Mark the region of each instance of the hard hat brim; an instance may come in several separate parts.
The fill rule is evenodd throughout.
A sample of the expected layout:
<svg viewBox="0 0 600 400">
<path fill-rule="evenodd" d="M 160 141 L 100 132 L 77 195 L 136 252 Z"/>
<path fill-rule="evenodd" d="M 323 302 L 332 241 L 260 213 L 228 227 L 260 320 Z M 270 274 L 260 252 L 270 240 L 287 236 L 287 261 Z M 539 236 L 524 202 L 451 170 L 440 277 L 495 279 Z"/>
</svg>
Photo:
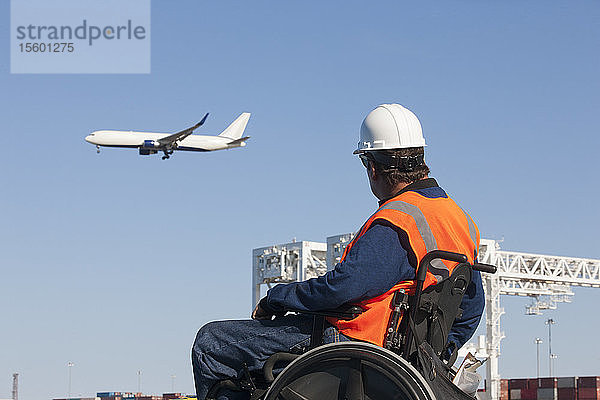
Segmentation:
<svg viewBox="0 0 600 400">
<path fill-rule="evenodd" d="M 371 151 L 386 150 L 396 150 L 406 148 L 413 148 L 428 147 L 426 146 L 428 145 L 424 144 L 421 146 L 409 146 L 401 147 L 395 146 L 381 147 L 371 148 L 357 149 L 352 153 L 355 154 L 361 154 L 365 152 Z"/>
</svg>

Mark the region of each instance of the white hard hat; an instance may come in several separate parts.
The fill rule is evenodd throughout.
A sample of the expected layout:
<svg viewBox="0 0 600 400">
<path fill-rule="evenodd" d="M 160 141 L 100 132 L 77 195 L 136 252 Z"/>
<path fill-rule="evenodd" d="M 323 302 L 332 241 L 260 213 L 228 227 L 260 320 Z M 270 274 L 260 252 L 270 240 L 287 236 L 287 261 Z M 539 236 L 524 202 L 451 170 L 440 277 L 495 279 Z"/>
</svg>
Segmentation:
<svg viewBox="0 0 600 400">
<path fill-rule="evenodd" d="M 367 115 L 362 124 L 360 132 L 358 147 L 354 154 L 356 154 L 371 150 L 397 149 L 401 148 L 422 147 L 426 146 L 422 131 L 421 125 L 416 115 L 406 108 L 398 104 L 382 104 L 377 107 Z"/>
</svg>

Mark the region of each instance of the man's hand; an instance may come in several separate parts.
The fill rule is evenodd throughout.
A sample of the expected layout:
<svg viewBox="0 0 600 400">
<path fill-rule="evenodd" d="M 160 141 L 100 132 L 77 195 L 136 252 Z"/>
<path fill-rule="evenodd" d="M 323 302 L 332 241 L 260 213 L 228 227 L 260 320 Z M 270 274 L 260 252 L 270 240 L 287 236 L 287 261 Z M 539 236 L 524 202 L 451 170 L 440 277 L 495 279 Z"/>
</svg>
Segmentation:
<svg viewBox="0 0 600 400">
<path fill-rule="evenodd" d="M 283 315 L 281 313 L 275 312 L 271 309 L 267 303 L 267 298 L 265 295 L 259 302 L 256 306 L 252 313 L 251 318 L 257 320 L 271 320 L 273 316 Z"/>
</svg>

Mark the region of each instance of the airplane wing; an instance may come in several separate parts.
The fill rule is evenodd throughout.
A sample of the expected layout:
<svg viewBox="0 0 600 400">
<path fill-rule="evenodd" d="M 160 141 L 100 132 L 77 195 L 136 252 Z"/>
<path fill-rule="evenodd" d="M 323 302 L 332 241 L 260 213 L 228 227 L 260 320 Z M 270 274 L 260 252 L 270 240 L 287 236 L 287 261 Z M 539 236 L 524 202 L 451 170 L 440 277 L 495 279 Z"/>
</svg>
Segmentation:
<svg viewBox="0 0 600 400">
<path fill-rule="evenodd" d="M 208 112 L 198 123 L 191 127 L 157 140 L 162 145 L 169 145 L 181 140 L 193 133 L 194 130 L 203 125 L 209 114 Z"/>
</svg>

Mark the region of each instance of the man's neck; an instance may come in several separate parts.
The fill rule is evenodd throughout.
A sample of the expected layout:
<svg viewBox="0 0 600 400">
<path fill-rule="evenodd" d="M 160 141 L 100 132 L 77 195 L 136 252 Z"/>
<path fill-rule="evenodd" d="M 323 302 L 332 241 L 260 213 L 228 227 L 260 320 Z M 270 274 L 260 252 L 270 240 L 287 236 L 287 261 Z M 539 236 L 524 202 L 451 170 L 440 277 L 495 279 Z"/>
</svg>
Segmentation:
<svg viewBox="0 0 600 400">
<path fill-rule="evenodd" d="M 426 176 L 425 178 L 409 183 L 401 183 L 393 187 L 393 190 L 386 190 L 387 196 L 382 196 L 379 200 L 379 204 L 380 206 L 388 200 L 414 188 L 417 188 L 423 185 L 428 186 L 430 185 L 437 186 L 437 182 L 432 178 Z"/>
<path fill-rule="evenodd" d="M 386 194 L 385 198 L 388 198 L 393 197 L 398 193 L 408 186 L 414 182 L 410 182 L 412 183 L 400 183 L 390 188 Z"/>
</svg>

